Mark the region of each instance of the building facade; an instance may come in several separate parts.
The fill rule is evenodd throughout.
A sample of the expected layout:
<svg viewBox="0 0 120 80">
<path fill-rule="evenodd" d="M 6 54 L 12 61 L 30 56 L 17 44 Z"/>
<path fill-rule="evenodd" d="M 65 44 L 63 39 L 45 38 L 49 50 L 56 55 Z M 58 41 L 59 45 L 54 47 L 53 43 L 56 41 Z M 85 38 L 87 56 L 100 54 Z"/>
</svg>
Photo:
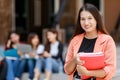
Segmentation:
<svg viewBox="0 0 120 80">
<path fill-rule="evenodd" d="M 22 40 L 25 40 L 26 36 L 29 32 L 37 32 L 40 36 L 41 39 L 42 37 L 42 32 L 44 28 L 47 28 L 54 27 L 53 24 L 59 24 L 60 28 L 67 29 L 72 27 L 73 30 L 76 23 L 77 18 L 79 9 L 84 3 L 91 3 L 95 5 L 99 10 L 102 16 L 102 18 L 104 21 L 106 27 L 109 32 L 109 33 L 113 32 L 117 23 L 118 18 L 120 14 L 120 8 L 119 6 L 120 0 L 0 0 L 0 44 L 4 44 L 7 38 L 8 32 L 12 30 L 15 30 L 21 34 Z M 65 30 L 69 33 L 70 30 Z"/>
</svg>

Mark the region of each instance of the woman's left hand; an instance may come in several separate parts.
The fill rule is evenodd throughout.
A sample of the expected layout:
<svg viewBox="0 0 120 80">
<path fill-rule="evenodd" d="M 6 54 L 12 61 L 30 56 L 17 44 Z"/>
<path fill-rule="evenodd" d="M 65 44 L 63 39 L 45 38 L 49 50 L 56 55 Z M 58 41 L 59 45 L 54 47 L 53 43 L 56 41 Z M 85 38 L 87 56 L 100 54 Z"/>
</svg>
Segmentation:
<svg viewBox="0 0 120 80">
<path fill-rule="evenodd" d="M 20 56 L 23 55 L 23 52 L 22 52 L 18 50 L 18 53 Z"/>
<path fill-rule="evenodd" d="M 77 65 L 76 69 L 77 69 L 78 74 L 87 75 L 89 74 L 89 72 L 85 67 L 81 65 Z"/>
<path fill-rule="evenodd" d="M 45 57 L 51 57 L 50 52 L 49 54 L 46 50 L 43 55 Z"/>
</svg>

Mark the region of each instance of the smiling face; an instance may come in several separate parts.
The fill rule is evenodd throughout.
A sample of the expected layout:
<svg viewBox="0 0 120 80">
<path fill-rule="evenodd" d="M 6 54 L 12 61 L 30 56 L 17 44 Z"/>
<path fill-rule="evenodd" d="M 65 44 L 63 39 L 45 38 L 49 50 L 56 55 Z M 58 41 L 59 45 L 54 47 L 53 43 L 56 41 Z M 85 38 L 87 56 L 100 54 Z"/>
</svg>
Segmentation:
<svg viewBox="0 0 120 80">
<path fill-rule="evenodd" d="M 19 38 L 20 38 L 18 34 L 14 33 L 12 33 L 10 37 L 11 41 L 15 43 L 19 42 Z"/>
<path fill-rule="evenodd" d="M 47 31 L 47 39 L 50 41 L 48 42 L 53 42 L 57 40 L 57 38 L 56 40 L 57 34 L 49 31 L 48 33 Z"/>
<path fill-rule="evenodd" d="M 31 41 L 31 42 L 33 46 L 37 46 L 39 43 L 39 37 L 37 35 L 33 37 Z"/>
<path fill-rule="evenodd" d="M 85 10 L 83 10 L 80 15 L 80 22 L 81 26 L 85 32 L 92 32 L 97 30 L 96 27 L 97 27 L 97 23 L 95 19 L 91 13 Z"/>
</svg>

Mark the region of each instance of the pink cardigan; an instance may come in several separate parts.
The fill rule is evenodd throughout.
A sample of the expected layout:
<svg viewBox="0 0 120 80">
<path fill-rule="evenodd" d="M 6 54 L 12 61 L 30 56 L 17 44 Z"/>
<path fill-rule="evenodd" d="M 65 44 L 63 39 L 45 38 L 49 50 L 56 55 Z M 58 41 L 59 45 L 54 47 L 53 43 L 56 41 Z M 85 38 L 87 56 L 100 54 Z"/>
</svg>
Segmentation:
<svg viewBox="0 0 120 80">
<path fill-rule="evenodd" d="M 100 32 L 98 32 L 98 37 L 95 44 L 94 51 L 94 52 L 98 52 L 102 51 L 105 55 L 105 67 L 103 69 L 105 70 L 106 74 L 105 78 L 102 79 L 98 78 L 96 79 L 99 80 L 110 80 L 113 76 L 115 72 L 116 68 L 116 47 L 114 42 L 111 36 L 104 34 L 103 34 Z M 84 33 L 79 35 L 78 35 L 73 38 L 70 43 L 68 49 L 66 57 L 66 61 L 64 67 L 65 67 L 68 62 L 69 64 L 69 62 L 78 51 L 84 37 Z M 74 72 L 70 73 L 66 70 L 64 71 L 69 75 L 69 79 L 67 80 L 73 80 L 73 76 Z"/>
</svg>

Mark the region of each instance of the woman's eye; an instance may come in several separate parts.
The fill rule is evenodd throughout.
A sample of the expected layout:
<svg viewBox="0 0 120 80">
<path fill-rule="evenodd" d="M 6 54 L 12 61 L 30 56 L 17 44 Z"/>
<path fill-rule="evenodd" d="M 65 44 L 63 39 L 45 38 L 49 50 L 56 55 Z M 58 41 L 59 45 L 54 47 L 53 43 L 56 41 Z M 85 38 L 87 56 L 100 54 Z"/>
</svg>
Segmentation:
<svg viewBox="0 0 120 80">
<path fill-rule="evenodd" d="M 82 21 L 86 19 L 82 18 L 81 18 Z"/>
<path fill-rule="evenodd" d="M 93 18 L 89 17 L 88 20 L 89 18 L 89 20 Z"/>
</svg>

